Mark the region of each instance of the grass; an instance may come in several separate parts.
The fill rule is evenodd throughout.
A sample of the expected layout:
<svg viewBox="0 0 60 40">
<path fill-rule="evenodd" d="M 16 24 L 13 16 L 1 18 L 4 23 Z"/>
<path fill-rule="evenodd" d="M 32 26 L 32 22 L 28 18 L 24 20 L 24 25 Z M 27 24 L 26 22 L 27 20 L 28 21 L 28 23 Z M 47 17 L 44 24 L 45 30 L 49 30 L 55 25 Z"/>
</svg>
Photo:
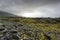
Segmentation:
<svg viewBox="0 0 60 40">
<path fill-rule="evenodd" d="M 59 34 L 60 36 L 60 18 L 25 18 L 19 17 L 21 18 L 16 17 L 18 18 L 9 18 L 8 20 L 12 21 L 16 21 L 23 25 L 25 25 L 32 28 L 39 30 L 41 30 L 46 33 L 48 32 L 52 32 L 56 31 L 58 36 Z M 50 40 L 55 40 L 54 35 L 55 34 L 51 34 L 51 38 L 53 39 Z M 45 40 L 45 38 L 46 37 L 42 36 L 42 40 Z M 56 39 L 56 40 L 60 40 L 60 39 Z"/>
</svg>

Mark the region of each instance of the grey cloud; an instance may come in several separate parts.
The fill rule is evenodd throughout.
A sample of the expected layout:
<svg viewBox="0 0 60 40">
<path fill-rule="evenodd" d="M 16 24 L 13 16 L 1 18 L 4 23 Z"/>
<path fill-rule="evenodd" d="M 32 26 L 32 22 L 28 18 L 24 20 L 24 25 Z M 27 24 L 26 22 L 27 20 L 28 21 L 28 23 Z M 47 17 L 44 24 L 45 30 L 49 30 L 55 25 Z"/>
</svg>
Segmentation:
<svg viewBox="0 0 60 40">
<path fill-rule="evenodd" d="M 60 0 L 0 0 L 0 10 L 8 12 L 15 14 L 17 14 L 21 16 L 22 15 L 24 15 L 20 12 L 23 12 L 28 11 L 26 12 L 31 11 L 33 11 L 37 9 L 38 9 L 39 12 L 42 12 L 42 17 L 43 15 L 45 18 L 45 16 L 49 17 L 47 16 L 53 17 L 60 16 L 60 11 L 59 13 L 60 9 Z M 41 16 L 40 14 L 33 16 L 36 17 L 39 16 L 37 17 Z"/>
</svg>

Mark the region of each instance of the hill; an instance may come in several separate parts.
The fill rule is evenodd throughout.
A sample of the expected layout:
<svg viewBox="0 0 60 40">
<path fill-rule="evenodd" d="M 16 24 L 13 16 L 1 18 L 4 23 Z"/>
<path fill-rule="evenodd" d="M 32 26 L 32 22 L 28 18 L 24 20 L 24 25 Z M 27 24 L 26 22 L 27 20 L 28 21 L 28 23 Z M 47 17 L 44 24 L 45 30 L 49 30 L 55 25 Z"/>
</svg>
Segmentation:
<svg viewBox="0 0 60 40">
<path fill-rule="evenodd" d="M 52 40 L 60 40 L 60 38 L 57 37 L 60 37 L 59 34 L 60 36 L 60 18 L 29 18 L 17 17 L 6 17 L 9 19 L 5 19 L 9 22 L 9 21 L 13 22 L 17 22 L 27 27 L 32 28 L 36 30 L 41 30 L 45 33 L 47 33 L 45 34 L 51 33 L 51 37 L 50 35 L 51 39 Z M 43 40 L 47 39 L 46 38 L 45 39 L 43 34 L 42 39 Z M 39 31 L 38 34 L 40 37 Z M 28 32 L 24 32 L 26 33 Z M 4 19 L 4 21 L 5 21 L 5 20 Z M 35 31 L 35 33 L 36 33 L 36 32 Z M 28 35 L 29 34 L 27 34 L 27 35 Z M 36 37 L 36 36 L 35 35 L 35 37 Z"/>
<path fill-rule="evenodd" d="M 16 17 L 16 15 L 6 12 L 2 11 L 0 11 L 0 17 Z"/>
</svg>

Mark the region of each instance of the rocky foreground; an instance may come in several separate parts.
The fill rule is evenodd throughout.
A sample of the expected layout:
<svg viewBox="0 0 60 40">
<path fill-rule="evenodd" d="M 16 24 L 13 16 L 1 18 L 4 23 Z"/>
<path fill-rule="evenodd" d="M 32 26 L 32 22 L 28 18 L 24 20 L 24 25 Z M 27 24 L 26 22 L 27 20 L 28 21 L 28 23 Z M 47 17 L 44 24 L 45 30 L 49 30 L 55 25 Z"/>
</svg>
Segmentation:
<svg viewBox="0 0 60 40">
<path fill-rule="evenodd" d="M 58 35 L 57 37 L 57 31 L 56 30 L 47 32 L 43 32 L 43 31 L 39 29 L 39 30 L 35 28 L 29 27 L 25 25 L 22 25 L 21 23 L 13 21 L 8 21 L 5 19 L 6 20 L 2 19 L 4 20 L 0 19 L 0 40 L 55 40 L 60 40 L 60 36 Z M 51 37 L 52 34 L 53 38 L 53 39 Z"/>
</svg>

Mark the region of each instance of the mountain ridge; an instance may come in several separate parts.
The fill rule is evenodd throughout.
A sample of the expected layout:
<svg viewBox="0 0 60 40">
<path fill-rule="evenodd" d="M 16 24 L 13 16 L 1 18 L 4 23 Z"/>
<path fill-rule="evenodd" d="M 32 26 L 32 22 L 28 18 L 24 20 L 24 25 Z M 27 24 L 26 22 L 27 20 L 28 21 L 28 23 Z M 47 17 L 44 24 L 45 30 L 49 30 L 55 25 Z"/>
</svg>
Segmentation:
<svg viewBox="0 0 60 40">
<path fill-rule="evenodd" d="M 0 11 L 0 17 L 15 17 L 18 16 L 11 13 L 3 11 Z"/>
</svg>

